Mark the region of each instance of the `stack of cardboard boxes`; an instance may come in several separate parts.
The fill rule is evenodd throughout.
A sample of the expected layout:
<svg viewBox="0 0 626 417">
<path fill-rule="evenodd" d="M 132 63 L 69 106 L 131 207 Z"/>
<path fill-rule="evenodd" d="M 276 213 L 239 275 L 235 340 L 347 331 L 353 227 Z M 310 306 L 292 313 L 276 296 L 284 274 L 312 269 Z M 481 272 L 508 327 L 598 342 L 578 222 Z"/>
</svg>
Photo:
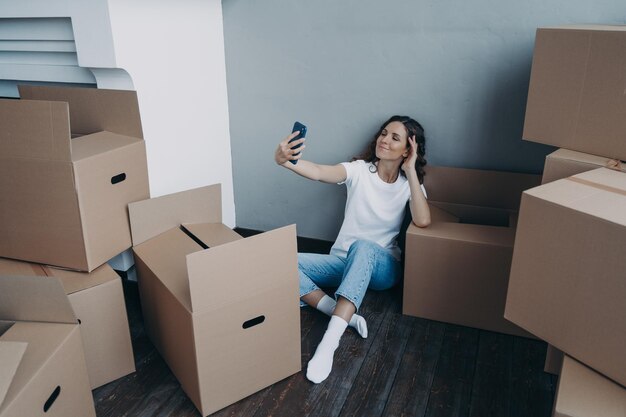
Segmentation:
<svg viewBox="0 0 626 417">
<path fill-rule="evenodd" d="M 149 197 L 146 154 L 135 92 L 76 88 L 21 86 L 21 100 L 0 100 L 0 258 L 0 345 L 3 379 L 0 383 L 0 416 L 71 415 L 95 415 L 90 390 L 133 372 L 135 367 L 120 277 L 105 262 L 132 246 L 127 209 L 128 203 Z"/>
<path fill-rule="evenodd" d="M 523 193 L 514 250 L 505 314 L 507 319 L 551 345 L 545 368 L 560 373 L 554 412 L 554 416 L 595 416 L 622 417 L 626 415 L 626 302 L 626 176 L 622 160 L 626 160 L 626 26 L 570 26 L 566 27 L 539 29 L 537 33 L 524 130 L 524 139 L 563 147 L 546 158 L 542 185 Z M 555 348 L 566 353 L 564 358 Z"/>
<path fill-rule="evenodd" d="M 57 416 L 91 416 L 95 414 L 89 386 L 96 388 L 135 370 L 120 278 L 105 262 L 132 246 L 136 257 L 141 301 L 147 333 L 203 416 L 222 408 L 301 370 L 299 304 L 295 226 L 291 226 L 245 239 L 221 223 L 221 187 L 216 185 L 149 200 L 147 162 L 135 92 L 92 89 L 24 86 L 20 88 L 21 100 L 0 100 L 0 274 L 0 417 L 48 415 Z M 55 356 L 55 369 L 48 369 L 48 359 Z"/>
</svg>

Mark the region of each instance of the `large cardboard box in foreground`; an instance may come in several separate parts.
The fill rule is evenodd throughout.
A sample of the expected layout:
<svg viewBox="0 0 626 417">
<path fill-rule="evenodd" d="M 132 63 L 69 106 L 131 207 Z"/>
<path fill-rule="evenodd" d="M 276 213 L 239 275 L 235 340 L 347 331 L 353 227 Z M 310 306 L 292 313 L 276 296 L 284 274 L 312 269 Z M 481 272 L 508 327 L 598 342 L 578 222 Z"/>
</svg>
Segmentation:
<svg viewBox="0 0 626 417">
<path fill-rule="evenodd" d="M 626 164 L 619 161 L 603 157 L 583 153 L 566 149 L 559 149 L 546 156 L 542 178 L 542 184 L 554 181 L 602 167 L 605 167 L 621 171 L 626 171 Z"/>
<path fill-rule="evenodd" d="M 21 100 L 0 99 L 0 237 L 0 256 L 85 271 L 90 271 L 132 246 L 127 211 L 127 203 L 149 197 L 146 154 L 135 92 L 81 88 L 20 86 Z"/>
<path fill-rule="evenodd" d="M 555 398 L 553 417 L 626 417 L 626 389 L 618 385 L 570 357 L 564 356 L 559 381 Z"/>
<path fill-rule="evenodd" d="M 0 276 L 0 417 L 95 417 L 95 411 L 86 368 L 79 327 L 67 297 L 58 280 L 42 277 L 22 277 Z"/>
<path fill-rule="evenodd" d="M 621 384 L 626 385 L 626 362 L 623 357 L 626 343 L 626 255 L 626 173 L 601 168 L 539 186 L 523 193 L 505 312 L 505 317 L 531 333 Z"/>
<path fill-rule="evenodd" d="M 624 135 L 626 128 L 626 96 L 623 89 L 626 84 L 626 26 L 575 25 L 537 29 L 523 134 L 524 139 L 611 158 L 626 160 L 626 142 Z"/>
<path fill-rule="evenodd" d="M 71 271 L 35 264 L 0 258 L 0 276 L 49 276 L 59 280 L 67 294 L 80 326 L 91 389 L 96 388 L 135 371 L 134 359 L 122 286 L 120 278 L 107 263 L 90 273 Z"/>
<path fill-rule="evenodd" d="M 403 314 L 527 337 L 532 336 L 503 318 L 515 232 L 515 217 L 522 191 L 540 183 L 540 176 L 525 174 L 432 166 L 427 169 L 425 183 L 430 205 L 452 214 L 451 218 L 446 219 L 438 214 L 432 217 L 432 224 L 424 229 L 411 225 L 406 234 L 405 265 L 403 297 Z"/>
<path fill-rule="evenodd" d="M 203 415 L 212 413 L 299 371 L 301 367 L 299 299 L 295 224 L 244 239 L 221 222 L 221 186 L 214 185 L 131 204 L 129 209 L 141 301 L 147 333 L 181 384 L 183 389 Z"/>
</svg>

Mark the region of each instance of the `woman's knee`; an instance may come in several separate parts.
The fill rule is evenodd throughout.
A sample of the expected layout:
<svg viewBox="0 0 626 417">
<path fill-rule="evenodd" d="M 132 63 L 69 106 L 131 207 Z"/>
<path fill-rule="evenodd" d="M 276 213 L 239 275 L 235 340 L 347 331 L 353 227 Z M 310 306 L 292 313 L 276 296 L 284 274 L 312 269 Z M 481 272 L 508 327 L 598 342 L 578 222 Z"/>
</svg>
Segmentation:
<svg viewBox="0 0 626 417">
<path fill-rule="evenodd" d="M 376 251 L 381 249 L 381 246 L 376 243 L 372 241 L 363 239 L 359 239 L 352 243 L 348 251 L 348 256 L 353 255 L 357 253 L 359 254 L 364 253 L 372 253 Z"/>
</svg>

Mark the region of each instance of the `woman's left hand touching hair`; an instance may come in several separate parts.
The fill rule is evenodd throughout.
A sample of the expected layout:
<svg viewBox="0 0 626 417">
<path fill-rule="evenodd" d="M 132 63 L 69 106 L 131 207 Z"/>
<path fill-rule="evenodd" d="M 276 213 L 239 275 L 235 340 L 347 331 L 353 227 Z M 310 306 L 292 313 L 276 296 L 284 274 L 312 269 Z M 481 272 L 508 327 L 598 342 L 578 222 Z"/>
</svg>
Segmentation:
<svg viewBox="0 0 626 417">
<path fill-rule="evenodd" d="M 404 160 L 400 168 L 407 174 L 413 170 L 415 170 L 417 159 L 417 151 L 419 146 L 416 142 L 415 136 L 409 136 L 408 139 L 410 146 L 408 156 Z"/>
</svg>

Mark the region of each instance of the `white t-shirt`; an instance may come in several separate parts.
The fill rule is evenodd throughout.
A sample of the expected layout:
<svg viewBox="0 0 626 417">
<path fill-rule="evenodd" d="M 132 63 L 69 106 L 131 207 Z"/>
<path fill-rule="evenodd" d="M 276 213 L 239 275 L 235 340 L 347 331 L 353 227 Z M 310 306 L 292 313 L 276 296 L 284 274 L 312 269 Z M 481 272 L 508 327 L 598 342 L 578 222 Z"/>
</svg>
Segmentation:
<svg viewBox="0 0 626 417">
<path fill-rule="evenodd" d="M 342 163 L 346 170 L 348 176 L 344 182 L 347 187 L 347 197 L 344 220 L 336 240 L 329 253 L 345 258 L 350 247 L 356 240 L 363 239 L 372 241 L 389 250 L 396 259 L 400 259 L 401 251 L 396 242 L 404 216 L 406 204 L 410 197 L 410 189 L 408 180 L 400 174 L 394 183 L 386 183 L 379 176 L 377 172 L 372 172 L 374 164 L 361 160 Z M 423 185 L 422 190 L 426 196 Z"/>
</svg>

